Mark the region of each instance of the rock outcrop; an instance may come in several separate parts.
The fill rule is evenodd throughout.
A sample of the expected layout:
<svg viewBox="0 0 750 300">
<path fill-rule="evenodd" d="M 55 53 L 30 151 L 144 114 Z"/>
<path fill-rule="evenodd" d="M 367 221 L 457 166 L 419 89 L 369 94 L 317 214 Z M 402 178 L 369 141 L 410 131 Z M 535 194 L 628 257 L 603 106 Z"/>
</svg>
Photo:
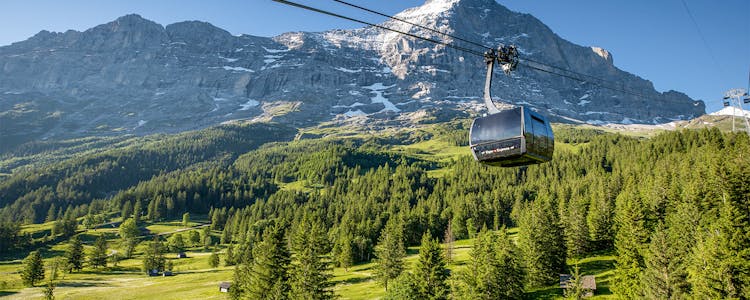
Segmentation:
<svg viewBox="0 0 750 300">
<path fill-rule="evenodd" d="M 353 30 L 336 30 L 320 33 L 296 32 L 268 38 L 247 35 L 235 36 L 206 22 L 190 21 L 163 26 L 135 15 L 129 15 L 82 32 L 55 33 L 43 31 L 25 41 L 0 48 L 0 137 L 14 141 L 6 146 L 34 139 L 55 138 L 132 133 L 174 132 L 198 128 L 233 120 L 273 119 L 298 126 L 309 126 L 325 121 L 365 116 L 373 120 L 389 120 L 402 115 L 417 116 L 435 112 L 450 116 L 480 113 L 485 68 L 481 57 L 372 27 Z M 522 57 L 604 79 L 610 85 L 642 95 L 637 96 L 519 66 L 513 76 L 497 75 L 492 89 L 497 101 L 528 105 L 562 122 L 663 122 L 694 117 L 704 113 L 704 104 L 678 92 L 658 93 L 649 81 L 618 69 L 607 51 L 573 44 L 559 37 L 533 16 L 513 12 L 491 0 L 430 0 L 423 5 L 400 13 L 398 17 L 493 47 L 502 44 L 517 44 Z M 387 21 L 383 25 L 482 51 L 476 47 L 401 22 Z M 268 104 L 294 102 L 293 109 L 268 109 L 289 106 Z"/>
</svg>

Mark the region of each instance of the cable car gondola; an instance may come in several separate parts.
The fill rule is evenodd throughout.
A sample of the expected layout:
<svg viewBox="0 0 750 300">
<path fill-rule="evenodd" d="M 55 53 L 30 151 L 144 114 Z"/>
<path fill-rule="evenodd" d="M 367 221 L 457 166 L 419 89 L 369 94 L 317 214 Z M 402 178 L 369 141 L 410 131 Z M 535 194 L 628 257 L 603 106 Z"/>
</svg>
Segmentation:
<svg viewBox="0 0 750 300">
<path fill-rule="evenodd" d="M 498 110 L 491 99 L 490 91 L 493 68 L 496 60 L 503 64 L 503 69 L 507 74 L 514 69 L 517 62 L 517 52 L 513 46 L 506 47 L 501 46 L 498 52 L 490 51 L 485 54 L 485 61 L 488 67 L 484 93 L 484 98 L 489 114 L 474 120 L 469 133 L 470 137 L 469 143 L 474 157 L 478 162 L 492 166 L 511 167 L 543 163 L 551 160 L 554 150 L 554 135 L 549 122 L 546 117 L 523 106 L 502 110 Z"/>
</svg>

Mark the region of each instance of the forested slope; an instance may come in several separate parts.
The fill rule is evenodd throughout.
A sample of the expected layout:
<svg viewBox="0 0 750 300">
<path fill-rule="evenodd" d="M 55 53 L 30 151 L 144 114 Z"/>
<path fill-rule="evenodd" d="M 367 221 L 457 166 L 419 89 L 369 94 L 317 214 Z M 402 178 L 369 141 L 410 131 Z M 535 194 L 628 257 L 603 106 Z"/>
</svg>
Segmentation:
<svg viewBox="0 0 750 300">
<path fill-rule="evenodd" d="M 406 245 L 419 245 L 425 233 L 442 240 L 448 228 L 456 239 L 473 237 L 483 228 L 519 227 L 518 250 L 524 269 L 522 279 L 527 289 L 555 283 L 559 273 L 568 272 L 565 260 L 584 257 L 600 251 L 614 251 L 618 257 L 611 291 L 624 297 L 661 299 L 694 293 L 698 298 L 748 297 L 750 293 L 750 209 L 750 142 L 746 134 L 730 134 L 711 129 L 665 132 L 647 140 L 592 130 L 569 128 L 558 130 L 558 140 L 568 142 L 557 150 L 553 162 L 524 168 L 492 168 L 477 164 L 467 154 L 448 161 L 396 150 L 399 143 L 416 141 L 412 135 L 398 139 L 363 136 L 345 139 L 320 139 L 268 144 L 256 150 L 249 149 L 256 142 L 234 145 L 163 147 L 181 155 L 139 173 L 140 183 L 119 186 L 120 191 L 97 202 L 79 215 L 115 212 L 127 218 L 135 214 L 151 220 L 174 219 L 186 212 L 209 214 L 212 229 L 222 231 L 220 243 L 231 249 L 230 262 L 239 264 L 236 293 L 252 293 L 251 283 L 261 279 L 243 276 L 244 270 L 263 267 L 253 262 L 279 239 L 292 238 L 299 228 L 322 228 L 328 241 L 319 251 L 330 255 L 334 264 L 345 266 L 375 259 L 377 246 L 391 227 Z M 58 168 L 55 175 L 16 177 L 2 183 L 4 197 L 15 191 L 27 192 L 14 203 L 37 203 L 26 199 L 38 191 L 60 186 L 91 194 L 87 197 L 74 196 L 78 204 L 96 196 L 103 182 L 67 176 Z M 437 136 L 433 142 L 451 146 L 462 142 Z M 216 149 L 234 149 L 229 153 L 247 152 L 235 158 L 231 155 L 216 161 L 224 152 Z M 98 172 L 104 178 L 128 175 L 123 173 Z M 32 219 L 23 214 L 26 221 L 39 220 L 38 211 Z M 3 212 L 15 211 L 16 207 L 8 205 Z M 286 266 L 264 266 L 281 270 Z"/>
</svg>

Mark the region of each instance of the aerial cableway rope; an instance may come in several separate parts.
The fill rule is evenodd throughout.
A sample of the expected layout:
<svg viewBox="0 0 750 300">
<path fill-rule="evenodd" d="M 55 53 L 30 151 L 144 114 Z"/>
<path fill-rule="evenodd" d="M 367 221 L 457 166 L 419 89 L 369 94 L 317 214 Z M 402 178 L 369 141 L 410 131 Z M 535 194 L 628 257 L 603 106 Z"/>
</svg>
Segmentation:
<svg viewBox="0 0 750 300">
<path fill-rule="evenodd" d="M 649 98 L 636 92 L 626 90 L 603 84 L 601 83 L 614 83 L 610 81 L 591 75 L 586 74 L 547 64 L 527 58 L 522 58 L 520 64 L 529 68 L 535 70 L 585 83 L 590 83 L 597 86 L 617 92 L 627 94 L 645 99 Z M 396 29 L 350 17 L 286 0 L 273 0 L 273 1 L 284 4 L 339 18 L 408 36 L 414 38 L 450 48 L 478 56 L 484 57 L 484 52 L 460 46 Z M 479 43 L 475 42 L 444 32 L 392 16 L 373 10 L 341 0 L 332 0 L 334 1 L 349 6 L 394 20 L 418 27 L 443 36 L 448 37 L 489 50 L 494 48 Z M 590 78 L 584 79 L 580 77 Z"/>
</svg>

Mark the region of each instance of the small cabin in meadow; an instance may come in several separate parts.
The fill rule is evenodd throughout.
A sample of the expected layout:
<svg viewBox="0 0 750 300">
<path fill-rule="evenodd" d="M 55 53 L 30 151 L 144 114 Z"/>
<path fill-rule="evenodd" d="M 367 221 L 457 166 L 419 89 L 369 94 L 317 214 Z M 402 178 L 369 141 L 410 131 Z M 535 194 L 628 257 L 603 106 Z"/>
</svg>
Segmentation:
<svg viewBox="0 0 750 300">
<path fill-rule="evenodd" d="M 584 297 L 592 297 L 597 288 L 596 286 L 595 275 L 587 275 L 581 277 L 581 284 L 583 289 L 585 290 Z M 560 274 L 560 288 L 565 289 L 571 288 L 572 275 L 568 274 Z"/>
<path fill-rule="evenodd" d="M 229 282 L 221 282 L 219 286 L 219 291 L 223 293 L 225 293 L 229 292 L 229 288 L 231 287 L 231 283 Z"/>
</svg>

